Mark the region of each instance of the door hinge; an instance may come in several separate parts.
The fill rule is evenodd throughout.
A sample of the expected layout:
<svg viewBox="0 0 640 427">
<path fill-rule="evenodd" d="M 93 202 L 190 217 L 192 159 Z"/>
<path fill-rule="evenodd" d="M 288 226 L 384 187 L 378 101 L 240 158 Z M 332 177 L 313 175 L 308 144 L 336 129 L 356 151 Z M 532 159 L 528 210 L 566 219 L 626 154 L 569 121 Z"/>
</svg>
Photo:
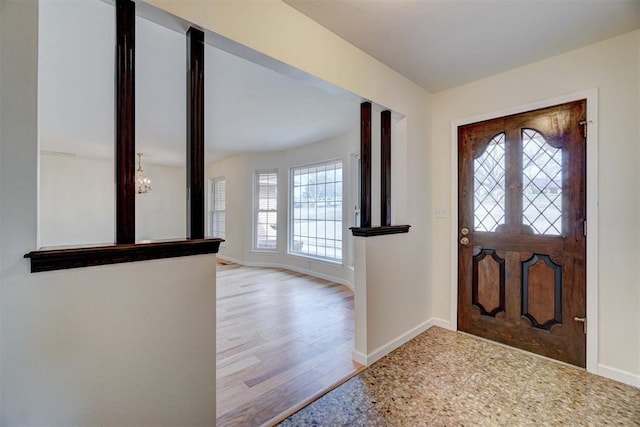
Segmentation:
<svg viewBox="0 0 640 427">
<path fill-rule="evenodd" d="M 579 122 L 579 123 L 583 128 L 583 136 L 586 140 L 587 137 L 588 129 L 588 124 L 593 123 L 593 121 L 589 120 L 584 120 Z"/>
<path fill-rule="evenodd" d="M 585 317 L 576 317 L 578 316 L 574 317 L 574 321 L 578 322 L 583 323 L 583 331 L 586 336 L 587 332 L 587 318 Z"/>
<path fill-rule="evenodd" d="M 583 232 L 584 236 L 587 236 L 587 221 L 585 221 L 587 220 L 583 221 Z"/>
</svg>

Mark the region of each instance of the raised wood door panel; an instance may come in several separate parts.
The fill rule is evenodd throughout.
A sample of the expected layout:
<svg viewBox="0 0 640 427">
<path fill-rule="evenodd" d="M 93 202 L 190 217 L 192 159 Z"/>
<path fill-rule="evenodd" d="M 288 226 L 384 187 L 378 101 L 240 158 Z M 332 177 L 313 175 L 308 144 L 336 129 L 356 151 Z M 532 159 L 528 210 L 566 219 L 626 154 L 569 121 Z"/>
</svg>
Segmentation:
<svg viewBox="0 0 640 427">
<path fill-rule="evenodd" d="M 582 126 L 586 113 L 585 100 L 459 127 L 459 260 L 458 328 L 463 331 L 580 366 L 585 366 L 586 341 L 582 323 L 576 322 L 573 317 L 585 317 L 585 279 L 586 239 L 584 233 L 584 222 L 586 218 L 586 150 Z"/>
</svg>

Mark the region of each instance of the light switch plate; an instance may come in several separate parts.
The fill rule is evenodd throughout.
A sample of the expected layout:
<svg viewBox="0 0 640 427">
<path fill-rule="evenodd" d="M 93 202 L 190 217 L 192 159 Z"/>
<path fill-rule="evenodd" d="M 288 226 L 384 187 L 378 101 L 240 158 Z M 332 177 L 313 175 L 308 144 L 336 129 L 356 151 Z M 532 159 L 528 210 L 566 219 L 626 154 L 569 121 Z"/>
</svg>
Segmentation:
<svg viewBox="0 0 640 427">
<path fill-rule="evenodd" d="M 446 218 L 448 217 L 448 213 L 446 208 L 440 207 L 436 207 L 435 210 L 435 217 L 438 218 Z"/>
</svg>

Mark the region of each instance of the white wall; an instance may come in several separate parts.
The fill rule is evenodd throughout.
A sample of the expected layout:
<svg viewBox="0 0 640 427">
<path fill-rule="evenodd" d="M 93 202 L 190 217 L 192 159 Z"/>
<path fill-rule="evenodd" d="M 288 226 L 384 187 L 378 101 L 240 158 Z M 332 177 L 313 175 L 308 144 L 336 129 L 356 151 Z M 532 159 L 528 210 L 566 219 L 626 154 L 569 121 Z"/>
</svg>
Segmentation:
<svg viewBox="0 0 640 427">
<path fill-rule="evenodd" d="M 4 56 L 4 48 L 2 40 L 4 36 L 3 30 L 4 24 L 2 17 L 5 14 L 4 9 L 5 6 L 3 1 L 0 1 L 0 65 L 6 60 Z M 6 136 L 3 129 L 4 125 L 2 119 L 0 119 L 0 194 L 2 193 L 3 188 L 1 179 L 2 177 L 3 162 L 1 160 L 6 155 L 4 152 L 4 145 L 2 141 Z M 3 94 L 4 78 L 3 79 L 4 70 L 2 66 L 0 66 L 0 94 Z M 3 209 L 2 205 L 3 201 L 3 197 L 0 197 L 0 230 L 3 230 Z M 1 370 L 0 372 L 0 408 L 2 408 L 2 399 L 3 395 L 2 390 L 2 385 Z M 3 264 L 3 251 L 0 243 L 0 272 Z M 2 364 L 2 342 L 1 331 L 0 334 L 0 367 Z M 3 117 L 4 102 L 0 99 L 0 118 Z M 0 302 L 2 301 L 2 274 L 0 273 Z M 0 303 L 0 323 L 2 318 L 2 304 Z"/>
<path fill-rule="evenodd" d="M 225 177 L 225 207 L 226 211 L 225 222 L 225 241 L 220 247 L 219 255 L 235 261 L 243 262 L 245 258 L 245 240 L 252 238 L 245 235 L 251 235 L 251 228 L 247 229 L 246 219 L 247 215 L 246 209 L 252 209 L 248 204 L 252 198 L 251 185 L 252 175 L 247 172 L 246 155 L 239 155 L 205 166 L 206 184 L 208 190 L 206 194 L 205 205 L 208 209 L 211 195 L 208 181 L 212 178 Z M 206 234 L 210 234 L 210 220 L 208 211 L 206 217 Z"/>
<path fill-rule="evenodd" d="M 146 176 L 152 180 L 152 192 L 136 196 L 136 240 L 155 240 L 179 238 L 186 239 L 186 207 L 187 203 L 186 196 L 186 166 L 172 166 L 147 163 L 143 162 L 143 168 Z"/>
<path fill-rule="evenodd" d="M 174 426 L 179 425 L 210 426 L 215 424 L 215 258 L 211 255 L 199 256 L 95 267 L 29 275 L 26 271 L 18 277 L 9 277 L 3 296 L 3 388 L 6 392 L 3 401 L 1 425 L 39 426 L 52 425 Z"/>
<path fill-rule="evenodd" d="M 3 395 L 0 425 L 150 425 L 177 424 L 210 425 L 214 424 L 215 390 L 211 381 L 215 352 L 212 343 L 215 339 L 213 257 L 208 256 L 108 266 L 61 272 L 30 274 L 24 254 L 36 248 L 38 181 L 37 86 L 37 1 L 1 0 L 2 13 L 1 133 L 1 269 L 2 300 L 0 306 L 2 348 L 0 374 Z M 174 1 L 164 4 L 171 11 L 257 49 L 380 104 L 407 115 L 406 148 L 402 148 L 411 166 L 424 161 L 428 94 L 422 89 L 281 2 L 194 2 Z M 412 297 L 420 312 L 407 315 L 406 310 L 372 312 L 382 322 L 389 322 L 385 331 L 370 331 L 382 341 L 394 338 L 383 336 L 414 327 L 415 317 L 427 318 L 429 288 L 426 274 L 429 262 L 419 259 L 396 275 L 392 299 Z M 429 198 L 423 183 L 429 179 L 420 168 L 406 172 L 408 180 L 424 176 L 424 180 L 396 182 L 400 189 L 408 186 L 407 193 L 424 194 L 414 201 L 398 200 L 399 223 L 422 217 L 417 211 Z M 409 253 L 422 254 L 429 235 L 427 223 L 405 237 Z M 191 304 L 176 304 L 177 295 L 180 301 L 197 301 L 201 304 L 194 310 Z M 114 347 L 102 349 L 100 343 L 111 343 Z M 372 266 L 372 279 L 377 269 L 389 266 Z M 173 288 L 179 275 L 179 288 Z M 111 382 L 104 373 L 117 379 Z"/>
<path fill-rule="evenodd" d="M 115 232 L 114 169 L 113 159 L 100 160 L 41 153 L 40 160 L 40 245 L 45 247 L 67 245 L 92 244 L 109 244 L 114 242 Z"/>
<path fill-rule="evenodd" d="M 433 262 L 430 258 L 431 222 L 424 219 L 431 213 L 431 176 L 429 170 L 429 93 L 425 90 L 282 2 L 249 1 L 245 2 L 211 2 L 168 0 L 146 0 L 150 3 L 258 52 L 248 51 L 219 40 L 220 44 L 233 51 L 250 57 L 259 62 L 313 83 L 323 80 L 338 93 L 347 92 L 404 115 L 402 126 L 403 140 L 397 141 L 393 189 L 397 190 L 393 203 L 397 224 L 412 224 L 411 230 L 407 235 L 369 238 L 366 244 L 384 252 L 387 239 L 402 239 L 404 251 L 389 254 L 386 264 L 367 264 L 367 287 L 391 289 L 388 305 L 377 305 L 366 311 L 366 315 L 376 317 L 378 324 L 385 324 L 384 328 L 362 331 L 356 324 L 356 340 L 359 334 L 367 334 L 367 348 L 355 349 L 366 354 L 384 343 L 398 343 L 405 333 L 424 324 L 431 316 L 429 271 Z M 377 292 L 367 293 L 367 300 L 380 301 L 383 295 Z M 399 309 L 396 301 L 412 301 L 411 307 Z M 391 276 L 395 278 L 391 284 L 384 279 Z"/>
<path fill-rule="evenodd" d="M 515 107 L 564 95 L 597 88 L 599 100 L 598 134 L 599 228 L 598 242 L 599 259 L 588 259 L 590 263 L 598 263 L 599 280 L 599 314 L 598 333 L 600 373 L 611 376 L 617 371 L 620 379 L 640 385 L 640 286 L 640 242 L 640 171 L 636 165 L 640 156 L 639 132 L 640 94 L 639 60 L 640 32 L 636 31 L 580 49 L 472 83 L 435 94 L 432 99 L 432 181 L 440 183 L 433 190 L 433 206 L 451 207 L 451 122 L 458 120 Z M 434 284 L 432 308 L 435 317 L 450 319 L 451 262 L 451 227 L 457 227 L 447 219 L 434 219 L 432 223 L 434 252 L 431 280 Z"/>
<path fill-rule="evenodd" d="M 32 1 L 0 0 L 2 63 L 0 79 L 0 222 L 1 347 L 2 425 L 134 424 L 141 425 L 181 424 L 206 425 L 214 424 L 215 391 L 210 382 L 215 352 L 210 343 L 215 340 L 213 258 L 208 256 L 100 267 L 64 272 L 30 274 L 23 254 L 35 248 L 37 216 L 37 3 Z M 396 161 L 405 167 L 393 187 L 406 191 L 393 201 L 398 223 L 413 224 L 410 234 L 365 239 L 367 258 L 384 262 L 363 262 L 367 275 L 366 316 L 376 321 L 367 326 L 364 352 L 368 354 L 422 326 L 433 316 L 448 318 L 450 276 L 450 225 L 447 220 L 430 221 L 432 204 L 450 206 L 449 127 L 452 120 L 593 87 L 600 87 L 601 231 L 600 246 L 600 359 L 610 367 L 634 374 L 638 373 L 639 308 L 638 271 L 638 173 L 635 163 L 638 157 L 638 33 L 628 35 L 439 94 L 434 99 L 424 90 L 281 2 L 212 2 L 169 0 L 148 0 L 169 11 L 350 92 L 406 115 L 406 137 Z M 177 291 L 182 302 L 202 303 L 193 314 L 191 303 L 173 304 Z M 102 376 L 105 371 L 123 382 L 115 384 Z M 100 352 L 100 343 L 114 343 L 112 348 Z M 200 396 L 196 409 L 192 409 L 192 396 Z M 181 275 L 179 291 L 175 289 L 176 275 Z M 116 400 L 123 396 L 138 406 Z M 189 361 L 176 367 L 176 359 Z M 176 383 L 180 394 L 171 394 Z M 114 403 L 124 404 L 122 413 Z M 127 325 L 118 320 L 121 313 Z"/>
<path fill-rule="evenodd" d="M 357 128 L 347 134 L 285 151 L 249 154 L 237 156 L 207 165 L 206 172 L 208 179 L 224 176 L 226 180 L 226 242 L 220 252 L 221 257 L 248 265 L 262 265 L 281 266 L 343 283 L 352 286 L 353 280 L 353 271 L 347 267 L 348 244 L 352 241 L 347 220 L 350 203 L 348 199 L 350 180 L 350 155 L 359 151 L 359 132 Z M 289 168 L 335 159 L 341 159 L 343 163 L 343 266 L 302 257 L 287 254 L 289 179 Z M 278 239 L 276 252 L 253 251 L 253 196 L 254 175 L 256 171 L 278 169 Z M 354 116 L 354 126 L 358 126 L 359 118 Z"/>
<path fill-rule="evenodd" d="M 70 156 L 64 156 L 42 152 L 40 158 L 40 243 L 42 247 L 85 244 L 109 244 L 114 242 L 115 235 L 114 166 L 112 159 L 94 159 Z M 186 237 L 186 174 L 184 166 L 172 166 L 143 163 L 146 176 L 152 179 L 153 188 L 151 192 L 141 195 L 136 195 L 136 241 L 145 240 L 157 240 Z"/>
<path fill-rule="evenodd" d="M 22 0 L 0 0 L 0 39 L 2 46 L 0 85 L 0 227 L 0 343 L 0 382 L 2 389 L 0 426 L 83 425 L 191 425 L 210 426 L 215 422 L 215 257 L 210 255 L 32 274 L 24 254 L 37 248 L 38 132 L 37 124 L 38 2 Z"/>
</svg>

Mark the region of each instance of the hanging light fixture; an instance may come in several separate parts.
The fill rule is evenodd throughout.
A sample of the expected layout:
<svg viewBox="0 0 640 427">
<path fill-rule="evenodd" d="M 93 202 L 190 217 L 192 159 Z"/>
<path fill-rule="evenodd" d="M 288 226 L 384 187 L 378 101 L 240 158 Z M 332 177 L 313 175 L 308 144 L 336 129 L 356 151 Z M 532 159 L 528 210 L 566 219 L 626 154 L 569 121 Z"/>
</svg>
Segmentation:
<svg viewBox="0 0 640 427">
<path fill-rule="evenodd" d="M 150 192 L 152 188 L 150 179 L 144 175 L 144 172 L 141 166 L 141 158 L 144 153 L 137 153 L 138 159 L 138 166 L 135 173 L 136 192 L 139 194 L 144 194 Z"/>
</svg>

